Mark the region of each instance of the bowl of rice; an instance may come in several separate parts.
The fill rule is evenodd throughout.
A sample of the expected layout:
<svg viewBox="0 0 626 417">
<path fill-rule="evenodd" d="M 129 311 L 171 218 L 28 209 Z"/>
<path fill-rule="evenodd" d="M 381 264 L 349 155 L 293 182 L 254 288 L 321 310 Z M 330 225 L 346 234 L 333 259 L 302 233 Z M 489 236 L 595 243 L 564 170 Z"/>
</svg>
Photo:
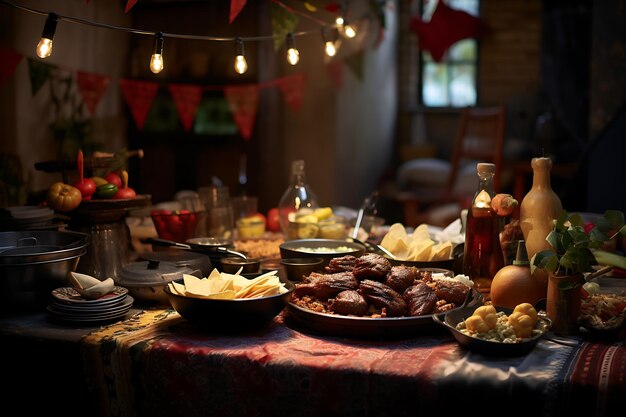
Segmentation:
<svg viewBox="0 0 626 417">
<path fill-rule="evenodd" d="M 495 328 L 483 333 L 471 332 L 465 327 L 465 320 L 474 314 L 477 306 L 468 306 L 442 313 L 433 315 L 433 320 L 448 330 L 460 345 L 469 350 L 492 356 L 519 356 L 527 354 L 534 349 L 540 339 L 551 327 L 551 320 L 545 315 L 538 315 L 537 321 L 530 337 L 524 338 L 516 337 L 514 329 L 508 322 L 508 316 L 512 313 L 513 309 L 496 306 L 497 320 Z"/>
<path fill-rule="evenodd" d="M 281 259 L 300 258 L 322 258 L 323 262 L 322 267 L 328 265 L 331 259 L 348 255 L 358 257 L 365 253 L 366 249 L 364 245 L 360 243 L 341 239 L 298 239 L 286 241 L 280 245 L 280 251 Z"/>
</svg>

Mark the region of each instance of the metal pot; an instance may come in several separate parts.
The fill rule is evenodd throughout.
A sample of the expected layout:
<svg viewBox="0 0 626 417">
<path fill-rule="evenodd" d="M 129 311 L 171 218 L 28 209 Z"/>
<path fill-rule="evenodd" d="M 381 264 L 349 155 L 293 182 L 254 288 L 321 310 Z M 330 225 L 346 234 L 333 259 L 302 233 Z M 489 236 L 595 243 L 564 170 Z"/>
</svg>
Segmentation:
<svg viewBox="0 0 626 417">
<path fill-rule="evenodd" d="M 123 267 L 121 272 L 115 280 L 117 285 L 125 287 L 129 290 L 129 294 L 137 301 L 149 304 L 155 304 L 169 306 L 170 304 L 164 288 L 170 282 L 174 280 L 183 278 L 183 274 L 193 275 L 202 278 L 202 272 L 198 269 L 192 269 L 185 265 L 178 265 L 172 262 L 153 260 L 130 263 Z"/>
<path fill-rule="evenodd" d="M 209 276 L 213 268 L 211 261 L 208 255 L 194 252 L 175 249 L 166 249 L 164 250 L 157 250 L 139 255 L 139 260 L 148 261 L 163 261 L 175 263 L 178 266 L 185 266 L 190 268 L 193 270 L 200 270 L 203 277 Z"/>
<path fill-rule="evenodd" d="M 0 286 L 3 296 L 3 301 L 0 305 L 0 312 L 7 314 L 44 309 L 48 302 L 51 291 L 57 288 L 69 285 L 68 272 L 76 270 L 80 257 L 86 253 L 90 240 L 88 235 L 80 232 L 54 231 L 18 231 L 0 232 Z"/>
</svg>

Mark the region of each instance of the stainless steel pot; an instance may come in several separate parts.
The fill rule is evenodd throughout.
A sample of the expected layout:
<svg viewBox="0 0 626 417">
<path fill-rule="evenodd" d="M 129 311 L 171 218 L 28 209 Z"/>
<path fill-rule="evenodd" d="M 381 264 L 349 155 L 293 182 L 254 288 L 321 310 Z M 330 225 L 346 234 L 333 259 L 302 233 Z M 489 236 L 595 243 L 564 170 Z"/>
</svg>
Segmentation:
<svg viewBox="0 0 626 417">
<path fill-rule="evenodd" d="M 164 291 L 164 287 L 170 282 L 174 280 L 183 278 L 183 274 L 189 274 L 202 278 L 202 272 L 198 269 L 192 269 L 185 265 L 178 265 L 173 262 L 150 260 L 130 263 L 124 266 L 115 280 L 116 284 L 124 287 L 128 289 L 131 296 L 140 303 L 161 305 L 168 306 L 170 305 L 167 295 Z"/>
<path fill-rule="evenodd" d="M 0 311 L 3 315 L 43 309 L 47 304 L 51 291 L 57 288 L 69 285 L 68 272 L 76 270 L 80 257 L 85 254 L 90 241 L 89 235 L 79 232 L 57 231 L 45 230 L 47 231 L 18 231 L 0 232 L 0 289 L 3 295 L 3 300 L 0 304 Z"/>
</svg>

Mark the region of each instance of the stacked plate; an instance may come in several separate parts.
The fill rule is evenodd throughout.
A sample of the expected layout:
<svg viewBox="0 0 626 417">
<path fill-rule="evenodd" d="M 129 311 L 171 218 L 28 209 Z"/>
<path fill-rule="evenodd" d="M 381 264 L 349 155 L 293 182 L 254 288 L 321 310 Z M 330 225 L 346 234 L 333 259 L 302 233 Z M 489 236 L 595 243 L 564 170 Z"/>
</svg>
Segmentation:
<svg viewBox="0 0 626 417">
<path fill-rule="evenodd" d="M 124 318 L 129 311 L 133 304 L 134 300 L 128 293 L 128 289 L 116 285 L 111 292 L 97 299 L 84 299 L 73 287 L 64 287 L 58 288 L 52 291 L 52 296 L 48 305 L 47 310 L 53 318 L 62 321 L 87 324 L 87 323 L 106 322 L 111 322 Z"/>
<path fill-rule="evenodd" d="M 60 226 L 56 220 L 54 210 L 47 207 L 29 206 L 14 206 L 0 209 L 0 230 L 39 230 L 58 229 Z"/>
</svg>

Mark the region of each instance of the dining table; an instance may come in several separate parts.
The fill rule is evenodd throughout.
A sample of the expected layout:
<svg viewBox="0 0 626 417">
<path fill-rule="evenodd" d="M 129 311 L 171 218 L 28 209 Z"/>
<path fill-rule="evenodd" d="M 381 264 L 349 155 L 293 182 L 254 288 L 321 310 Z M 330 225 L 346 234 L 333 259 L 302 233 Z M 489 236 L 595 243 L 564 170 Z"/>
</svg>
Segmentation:
<svg viewBox="0 0 626 417">
<path fill-rule="evenodd" d="M 218 332 L 194 326 L 169 306 L 143 306 L 136 304 L 122 319 L 109 323 L 59 323 L 44 311 L 0 317 L 0 341 L 2 348 L 3 403 L 15 405 L 23 416 L 43 411 L 47 414 L 69 416 L 288 416 L 292 417 L 335 416 L 415 416 L 496 414 L 510 416 L 623 416 L 626 409 L 626 347 L 623 338 L 592 338 L 584 334 L 564 337 L 546 334 L 529 353 L 516 356 L 494 356 L 465 349 L 441 326 L 428 326 L 408 336 L 346 337 L 304 327 L 285 309 L 266 326 L 250 330 L 229 329 Z"/>
</svg>

